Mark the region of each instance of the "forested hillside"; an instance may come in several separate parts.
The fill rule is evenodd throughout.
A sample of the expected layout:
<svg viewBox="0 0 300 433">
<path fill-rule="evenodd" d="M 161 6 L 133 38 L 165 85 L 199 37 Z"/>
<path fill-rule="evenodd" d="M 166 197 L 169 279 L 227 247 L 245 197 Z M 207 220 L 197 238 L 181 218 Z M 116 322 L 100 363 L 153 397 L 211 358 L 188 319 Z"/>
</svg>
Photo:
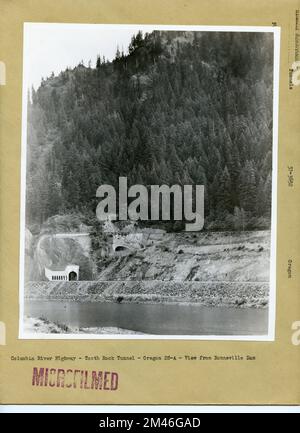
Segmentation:
<svg viewBox="0 0 300 433">
<path fill-rule="evenodd" d="M 75 213 L 88 217 L 94 215 L 98 201 L 95 196 L 98 186 L 106 182 L 117 187 L 119 176 L 127 176 L 130 184 L 205 184 L 205 229 L 218 230 L 269 228 L 271 203 L 272 129 L 273 33 L 175 32 L 155 32 L 144 35 L 139 33 L 133 38 L 126 55 L 118 50 L 113 61 L 109 62 L 100 56 L 87 66 L 82 64 L 45 79 L 39 88 L 30 92 L 28 112 L 27 183 L 26 208 L 27 227 L 42 225 L 52 215 Z"/>
</svg>

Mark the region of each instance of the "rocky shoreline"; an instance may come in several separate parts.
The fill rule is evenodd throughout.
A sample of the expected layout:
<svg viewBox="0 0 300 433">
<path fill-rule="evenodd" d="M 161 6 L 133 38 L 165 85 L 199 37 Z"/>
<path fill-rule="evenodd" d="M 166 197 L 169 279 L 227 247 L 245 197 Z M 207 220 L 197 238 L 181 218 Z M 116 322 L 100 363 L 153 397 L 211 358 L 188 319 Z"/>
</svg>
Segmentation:
<svg viewBox="0 0 300 433">
<path fill-rule="evenodd" d="M 161 281 L 107 281 L 53 282 L 30 282 L 26 285 L 25 292 L 25 301 L 54 301 L 95 302 L 136 303 L 150 303 L 155 304 L 159 303 L 172 304 L 195 304 L 214 307 L 259 308 L 268 308 L 268 299 L 269 283 L 254 282 L 250 283 L 240 282 L 229 282 Z"/>
<path fill-rule="evenodd" d="M 42 317 L 36 318 L 25 316 L 24 319 L 24 332 L 30 334 L 82 334 L 122 334 L 143 334 L 143 333 L 121 328 L 115 327 L 76 327 L 50 321 Z"/>
</svg>

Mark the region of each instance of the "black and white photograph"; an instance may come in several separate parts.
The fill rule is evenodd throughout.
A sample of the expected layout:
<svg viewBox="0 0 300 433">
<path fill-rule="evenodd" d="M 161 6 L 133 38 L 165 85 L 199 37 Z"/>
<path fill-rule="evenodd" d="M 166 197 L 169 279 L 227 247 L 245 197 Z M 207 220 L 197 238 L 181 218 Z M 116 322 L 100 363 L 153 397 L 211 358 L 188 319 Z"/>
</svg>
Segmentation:
<svg viewBox="0 0 300 433">
<path fill-rule="evenodd" d="M 275 340 L 276 215 L 279 58 L 279 30 L 275 27 L 240 27 L 24 23 L 21 206 L 20 285 L 20 312 L 19 337 L 30 339 L 152 339 Z"/>
</svg>

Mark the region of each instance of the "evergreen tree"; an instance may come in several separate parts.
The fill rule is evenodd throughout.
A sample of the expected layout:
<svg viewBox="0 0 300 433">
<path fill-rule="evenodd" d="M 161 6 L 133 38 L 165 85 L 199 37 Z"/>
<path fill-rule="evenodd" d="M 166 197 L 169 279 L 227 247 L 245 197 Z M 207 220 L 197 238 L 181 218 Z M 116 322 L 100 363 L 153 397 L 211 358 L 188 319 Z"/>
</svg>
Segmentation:
<svg viewBox="0 0 300 433">
<path fill-rule="evenodd" d="M 208 221 L 217 221 L 219 227 L 226 229 L 239 226 L 251 217 L 252 227 L 260 226 L 261 219 L 270 225 L 272 177 L 272 75 L 272 34 L 238 33 L 225 32 L 221 35 L 216 32 L 193 33 L 155 31 L 144 35 L 140 32 L 132 38 L 127 55 L 118 48 L 113 62 L 97 56 L 95 68 L 80 65 L 44 79 L 38 89 L 32 89 L 28 102 L 27 173 L 26 217 L 28 224 L 42 223 L 53 215 L 79 209 L 87 216 L 95 211 L 95 191 L 100 184 L 107 183 L 117 187 L 119 176 L 127 176 L 130 184 L 201 184 L 205 186 L 205 216 Z"/>
</svg>

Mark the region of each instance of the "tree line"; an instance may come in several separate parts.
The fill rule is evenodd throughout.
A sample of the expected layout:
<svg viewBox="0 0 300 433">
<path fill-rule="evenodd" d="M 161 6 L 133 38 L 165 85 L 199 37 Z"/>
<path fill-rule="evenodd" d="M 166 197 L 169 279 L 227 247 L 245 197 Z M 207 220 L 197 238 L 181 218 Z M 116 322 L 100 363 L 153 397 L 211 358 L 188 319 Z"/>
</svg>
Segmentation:
<svg viewBox="0 0 300 433">
<path fill-rule="evenodd" d="M 39 227 L 54 215 L 74 212 L 88 217 L 94 215 L 97 204 L 95 194 L 99 185 L 107 183 L 117 187 L 119 176 L 127 176 L 129 184 L 151 185 L 156 184 L 200 184 L 205 186 L 205 228 L 212 230 L 237 230 L 270 228 L 272 169 L 272 113 L 273 35 L 268 33 L 199 32 L 155 31 L 151 33 L 133 35 L 127 54 L 117 49 L 114 61 L 108 61 L 99 54 L 94 67 L 81 64 L 44 79 L 38 89 L 31 89 L 28 104 L 27 179 L 26 206 L 27 225 Z M 169 223 L 168 230 L 178 230 L 178 223 Z"/>
</svg>

